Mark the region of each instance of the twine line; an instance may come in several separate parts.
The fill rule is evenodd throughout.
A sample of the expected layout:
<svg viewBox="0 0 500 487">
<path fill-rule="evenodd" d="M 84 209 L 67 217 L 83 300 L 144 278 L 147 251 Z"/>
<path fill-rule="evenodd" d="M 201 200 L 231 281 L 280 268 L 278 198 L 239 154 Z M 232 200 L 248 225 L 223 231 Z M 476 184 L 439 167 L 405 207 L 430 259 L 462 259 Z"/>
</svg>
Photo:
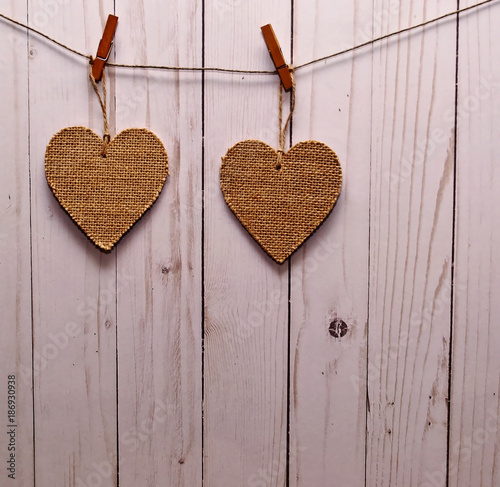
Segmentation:
<svg viewBox="0 0 500 487">
<path fill-rule="evenodd" d="M 277 169 L 280 169 L 281 165 L 282 157 L 283 157 L 286 138 L 286 132 L 292 116 L 295 106 L 295 91 L 296 87 L 294 73 L 293 74 L 294 69 L 290 68 L 290 73 L 292 81 L 291 96 L 291 100 L 290 111 L 286 120 L 284 127 L 282 127 L 283 96 L 283 89 L 281 81 L 279 81 L 279 115 L 278 119 L 279 129 L 279 141 L 278 158 Z"/>
<path fill-rule="evenodd" d="M 108 147 L 111 139 L 109 131 L 109 127 L 107 115 L 106 100 L 106 82 L 105 71 L 103 68 L 102 78 L 103 96 L 100 95 L 96 80 L 92 73 L 92 64 L 90 70 L 90 74 L 89 76 L 91 80 L 96 94 L 99 100 L 103 114 L 104 123 L 104 127 L 103 144 L 101 155 L 104 157 L 106 157 Z M 91 65 L 93 60 L 91 59 Z"/>
<path fill-rule="evenodd" d="M 475 4 L 458 9 L 426 21 L 378 37 L 360 44 L 295 66 L 296 70 L 363 48 L 404 33 L 439 22 L 441 20 L 469 11 L 477 9 L 482 6 L 491 3 L 497 2 L 500 0 L 484 0 Z M 213 67 L 195 67 L 152 65 L 113 63 L 108 61 L 107 66 L 121 68 L 166 70 L 200 72 L 217 72 L 239 74 L 277 74 L 275 70 L 260 70 L 240 69 Z M 36 29 L 0 13 L 0 18 L 12 23 L 38 35 L 66 50 L 76 55 L 92 61 L 92 56 L 80 52 Z"/>
</svg>

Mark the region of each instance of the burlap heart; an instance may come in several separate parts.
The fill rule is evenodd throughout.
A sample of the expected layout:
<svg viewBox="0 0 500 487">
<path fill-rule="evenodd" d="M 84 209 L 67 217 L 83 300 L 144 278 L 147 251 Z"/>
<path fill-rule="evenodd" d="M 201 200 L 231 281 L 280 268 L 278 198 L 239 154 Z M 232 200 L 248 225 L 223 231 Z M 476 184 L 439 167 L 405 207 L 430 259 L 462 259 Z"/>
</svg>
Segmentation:
<svg viewBox="0 0 500 487">
<path fill-rule="evenodd" d="M 220 172 L 221 188 L 227 204 L 242 224 L 267 253 L 278 263 L 283 263 L 306 239 L 330 213 L 340 193 L 342 182 L 342 171 L 336 154 L 325 144 L 315 141 L 299 142 L 280 158 L 278 152 L 268 145 L 258 140 L 247 140 L 238 143 L 229 149 L 223 160 Z"/>
<path fill-rule="evenodd" d="M 103 139 L 86 127 L 68 127 L 54 135 L 46 149 L 45 162 L 45 170 L 48 183 L 61 205 L 89 238 L 99 247 L 104 250 L 110 250 L 130 227 L 134 224 L 155 201 L 160 194 L 168 174 L 168 157 L 163 145 L 156 135 L 146 129 L 131 128 L 123 131 L 110 142 L 105 155 L 101 155 L 103 146 Z"/>
</svg>

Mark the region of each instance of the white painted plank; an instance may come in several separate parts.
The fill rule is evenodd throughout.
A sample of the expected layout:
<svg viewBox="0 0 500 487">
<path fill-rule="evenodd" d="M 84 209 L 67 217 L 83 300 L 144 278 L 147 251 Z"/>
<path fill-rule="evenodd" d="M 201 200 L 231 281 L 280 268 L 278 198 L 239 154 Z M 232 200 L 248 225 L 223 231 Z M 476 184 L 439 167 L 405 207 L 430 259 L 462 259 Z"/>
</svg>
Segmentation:
<svg viewBox="0 0 500 487">
<path fill-rule="evenodd" d="M 88 79 L 86 63 L 31 35 L 28 79 L 26 35 L 1 21 L 0 71 L 14 63 L 0 98 L 1 112 L 11 114 L 0 128 L 3 157 L 0 192 L 0 302 L 5 324 L 0 349 L 0 381 L 14 368 L 19 380 L 18 486 L 36 484 L 59 486 L 117 485 L 117 446 L 120 452 L 120 485 L 202 485 L 201 351 L 201 196 L 201 75 L 108 69 L 112 131 L 134 126 L 149 126 L 166 144 L 172 173 L 159 200 L 110 255 L 99 252 L 69 219 L 50 193 L 43 170 L 44 149 L 53 134 L 65 126 L 81 124 L 102 132 L 102 116 Z M 369 396 L 366 485 L 446 485 L 449 324 L 452 238 L 455 21 L 450 20 L 297 74 L 297 105 L 293 130 L 293 142 L 310 138 L 326 142 L 338 153 L 346 176 L 342 195 L 331 217 L 292 259 L 290 485 L 364 484 L 365 387 Z M 286 476 L 288 319 L 287 312 L 288 267 L 275 265 L 244 230 L 224 203 L 219 187 L 220 158 L 235 142 L 252 137 L 277 145 L 277 79 L 271 76 L 207 74 L 205 85 L 205 485 L 284 485 Z M 499 74 L 492 61 L 498 57 L 497 8 L 492 5 L 462 18 L 459 67 L 456 242 L 449 485 L 498 485 L 498 339 L 495 324 L 499 281 L 495 161 Z M 294 6 L 294 57 L 298 63 L 454 9 L 455 1 L 407 4 L 378 0 L 373 7 L 361 0 L 348 6 L 298 0 Z M 115 4 L 120 18 L 116 48 L 118 61 L 163 64 L 201 65 L 201 5 L 195 1 L 170 5 L 120 0 Z M 206 2 L 206 65 L 272 68 L 259 28 L 271 21 L 289 60 L 290 3 Z M 76 4 L 38 0 L 29 3 L 30 24 L 81 50 L 93 54 L 113 2 Z M 32 182 L 34 373 L 31 377 L 30 203 L 28 161 L 28 101 Z M 344 318 L 350 330 L 342 339 L 331 338 L 326 329 L 334 317 Z M 0 0 L 0 11 L 25 20 L 27 7 Z M 369 324 L 366 328 L 368 229 L 371 233 Z M 33 464 L 31 382 L 34 378 L 36 456 Z M 0 416 L 6 417 L 6 389 L 0 388 Z M 116 339 L 115 300 L 118 304 L 118 345 Z M 119 381 L 116 385 L 116 346 L 118 346 Z"/>
<path fill-rule="evenodd" d="M 367 485 L 422 485 L 428 481 L 428 475 L 443 465 L 447 458 L 447 426 L 448 368 L 450 328 L 450 279 L 452 243 L 453 168 L 454 154 L 453 117 L 446 116 L 454 110 L 456 24 L 451 20 L 383 42 L 373 49 L 373 75 L 371 192 L 370 279 L 367 381 L 369 402 L 367 441 Z M 374 7 L 374 36 L 397 30 L 455 9 L 455 1 L 397 3 L 381 0 Z"/>
<path fill-rule="evenodd" d="M 500 69 L 496 62 L 500 53 L 500 34 L 498 30 L 500 10 L 497 3 L 460 17 L 460 29 L 457 122 L 457 193 L 455 237 L 456 241 L 454 292 L 454 327 L 453 332 L 449 479 L 449 486 L 500 485 L 500 456 L 497 446 L 500 440 L 498 428 L 499 411 L 500 337 L 498 322 L 500 315 L 499 293 L 500 285 L 500 254 L 498 249 L 500 213 L 497 202 L 500 179 L 498 160 L 500 145 L 498 138 L 498 118 L 500 114 Z M 471 5 L 475 2 L 467 1 L 460 6 Z M 439 471 L 435 476 L 436 482 L 440 480 Z"/>
<path fill-rule="evenodd" d="M 151 209 L 124 238 L 117 250 L 118 273 L 130 275 L 132 279 L 118 298 L 118 380 L 119 448 L 120 486 L 161 485 L 193 487 L 201 486 L 202 478 L 202 361 L 201 227 L 202 207 L 201 179 L 202 159 L 201 74 L 136 70 L 116 70 L 116 132 L 132 127 L 146 127 L 158 135 L 164 144 L 169 157 L 170 175 L 158 200 Z M 167 10 L 162 2 L 133 2 L 120 0 L 115 4 L 119 22 L 116 43 L 117 61 L 129 63 L 193 66 L 200 66 L 202 53 L 201 12 L 198 2 L 181 0 L 169 3 Z"/>
<path fill-rule="evenodd" d="M 24 486 L 33 485 L 33 412 L 31 370 L 32 359 L 31 346 L 31 288 L 30 233 L 29 168 L 28 137 L 28 59 L 26 31 L 0 20 L 0 75 L 3 81 L 0 96 L 0 146 L 3 154 L 0 172 L 0 306 L 2 312 L 2 338 L 0 342 L 0 413 L 2 428 L 2 440 L 0 471 L 0 481 L 1 485 Z M 0 5 L 0 12 L 24 22 L 27 14 L 26 4 L 19 5 L 2 1 Z"/>
<path fill-rule="evenodd" d="M 116 447 L 115 320 L 115 255 L 102 253 L 82 233 L 55 200 L 46 182 L 44 170 L 45 147 L 54 133 L 67 126 L 85 125 L 102 134 L 102 116 L 99 105 L 88 79 L 88 63 L 35 36 L 31 36 L 30 43 L 29 85 L 30 89 L 30 141 L 32 189 L 33 255 L 33 288 L 35 439 L 35 475 L 37 485 L 60 487 L 89 485 L 116 486 L 115 451 Z M 84 4 L 32 1 L 29 5 L 29 18 L 38 29 L 81 51 L 94 54 L 108 14 L 113 11 L 113 2 L 88 1 Z"/>
<path fill-rule="evenodd" d="M 278 139 L 278 81 L 275 75 L 231 75 L 210 73 L 205 76 L 205 310 L 204 419 L 204 483 L 206 487 L 259 485 L 284 486 L 286 471 L 287 404 L 287 303 L 288 273 L 287 264 L 280 266 L 270 259 L 241 225 L 226 205 L 220 190 L 219 173 L 221 158 L 232 145 L 246 139 L 259 139 L 276 147 Z M 205 3 L 205 65 L 249 69 L 273 69 L 272 63 L 260 31 L 262 25 L 272 23 L 286 57 L 290 58 L 290 2 L 234 2 L 223 0 Z"/>
<path fill-rule="evenodd" d="M 291 357 L 291 424 L 290 485 L 302 486 L 351 485 L 364 485 L 366 413 L 366 330 L 367 324 L 369 200 L 371 72 L 371 58 L 365 49 L 353 55 L 345 56 L 297 72 L 297 100 L 293 123 L 293 143 L 310 139 L 326 142 L 337 154 L 343 169 L 343 186 L 341 195 L 331 215 L 292 260 Z M 366 26 L 371 26 L 372 1 L 358 1 L 349 4 L 299 1 L 295 3 L 294 18 L 294 60 L 297 64 L 351 47 L 366 40 Z M 344 337 L 334 338 L 327 329 L 336 319 L 344 321 L 349 329 Z"/>
</svg>

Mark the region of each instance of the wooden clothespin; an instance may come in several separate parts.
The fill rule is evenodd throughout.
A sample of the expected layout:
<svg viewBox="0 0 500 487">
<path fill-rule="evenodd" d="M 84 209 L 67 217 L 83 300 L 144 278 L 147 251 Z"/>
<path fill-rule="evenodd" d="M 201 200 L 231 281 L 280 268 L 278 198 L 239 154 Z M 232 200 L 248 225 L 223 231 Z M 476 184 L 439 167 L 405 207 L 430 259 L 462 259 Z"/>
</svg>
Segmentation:
<svg viewBox="0 0 500 487">
<path fill-rule="evenodd" d="M 108 17 L 102 37 L 98 47 L 97 54 L 92 66 L 92 74 L 96 81 L 97 82 L 101 80 L 104 67 L 109 57 L 111 51 L 113 40 L 117 25 L 118 17 L 110 14 Z"/>
<path fill-rule="evenodd" d="M 261 30 L 268 48 L 271 57 L 279 75 L 285 91 L 289 91 L 292 87 L 292 79 L 289 67 L 285 60 L 281 49 L 271 24 L 268 24 L 261 27 Z"/>
</svg>

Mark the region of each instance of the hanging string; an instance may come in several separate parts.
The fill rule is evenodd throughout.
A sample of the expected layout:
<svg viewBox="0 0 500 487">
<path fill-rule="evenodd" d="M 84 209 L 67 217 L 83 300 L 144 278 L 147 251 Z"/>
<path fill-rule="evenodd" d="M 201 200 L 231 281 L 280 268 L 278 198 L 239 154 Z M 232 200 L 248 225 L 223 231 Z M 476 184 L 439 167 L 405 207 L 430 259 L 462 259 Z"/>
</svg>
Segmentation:
<svg viewBox="0 0 500 487">
<path fill-rule="evenodd" d="M 296 70 L 363 48 L 398 35 L 404 33 L 436 23 L 444 19 L 476 9 L 486 4 L 498 2 L 500 0 L 483 0 L 478 3 L 458 9 L 434 18 L 373 39 L 346 49 L 294 66 Z M 276 74 L 276 70 L 257 70 L 210 67 L 191 67 L 173 66 L 130 64 L 114 63 L 108 62 L 107 66 L 122 68 L 149 69 L 200 72 L 218 72 L 238 74 Z M 74 54 L 87 59 L 91 61 L 92 57 L 76 50 L 58 41 L 36 29 L 0 13 L 0 18 L 26 29 L 42 37 L 64 49 Z"/>
<path fill-rule="evenodd" d="M 106 157 L 108 147 L 111 139 L 109 131 L 109 127 L 108 122 L 106 104 L 106 88 L 105 75 L 105 71 L 103 68 L 102 80 L 103 92 L 103 96 L 101 97 L 96 81 L 92 73 L 92 67 L 91 67 L 89 76 L 91 80 L 96 94 L 98 98 L 102 109 L 104 122 L 104 126 L 103 145 L 101 155 L 104 157 Z"/>
<path fill-rule="evenodd" d="M 283 128 L 282 125 L 283 95 L 283 89 L 282 84 L 280 79 L 279 82 L 279 118 L 278 122 L 279 126 L 279 143 L 278 156 L 277 169 L 281 169 L 281 163 L 284 152 L 285 143 L 286 139 L 286 132 L 292 116 L 295 106 L 295 90 L 296 86 L 295 84 L 294 69 L 290 67 L 290 73 L 292 81 L 291 96 L 291 100 L 290 111 L 284 126 Z"/>
</svg>

